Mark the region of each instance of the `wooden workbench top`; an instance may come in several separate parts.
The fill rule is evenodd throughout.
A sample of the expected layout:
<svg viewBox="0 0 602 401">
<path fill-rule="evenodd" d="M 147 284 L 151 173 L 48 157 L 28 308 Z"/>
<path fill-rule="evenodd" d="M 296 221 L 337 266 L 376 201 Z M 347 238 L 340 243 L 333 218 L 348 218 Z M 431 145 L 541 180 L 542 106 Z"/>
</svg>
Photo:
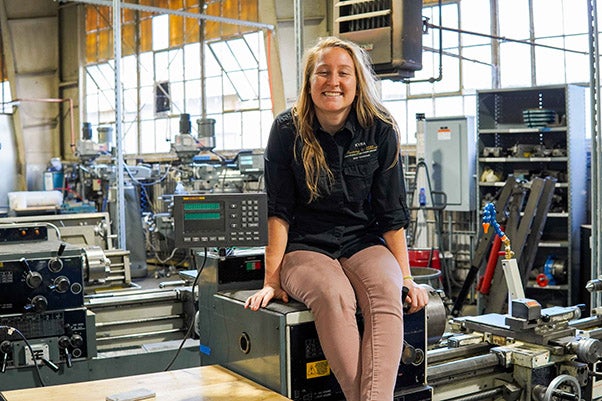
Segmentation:
<svg viewBox="0 0 602 401">
<path fill-rule="evenodd" d="M 146 388 L 155 392 L 157 397 L 147 400 L 166 401 L 266 401 L 285 401 L 289 399 L 219 366 L 206 366 L 179 370 L 102 380 L 2 392 L 7 401 L 105 401 L 106 396 L 142 388 Z"/>
</svg>

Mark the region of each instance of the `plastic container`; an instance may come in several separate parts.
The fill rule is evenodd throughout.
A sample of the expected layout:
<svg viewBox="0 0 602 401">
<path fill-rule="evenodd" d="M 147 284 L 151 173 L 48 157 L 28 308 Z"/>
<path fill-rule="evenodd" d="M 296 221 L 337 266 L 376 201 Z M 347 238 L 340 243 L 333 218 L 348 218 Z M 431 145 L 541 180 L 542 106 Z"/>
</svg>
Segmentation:
<svg viewBox="0 0 602 401">
<path fill-rule="evenodd" d="M 61 206 L 63 199 L 62 193 L 58 191 L 23 191 L 19 192 L 12 192 L 8 193 L 9 203 L 10 210 L 25 210 L 29 208 L 46 208 L 55 207 L 57 208 Z"/>
</svg>

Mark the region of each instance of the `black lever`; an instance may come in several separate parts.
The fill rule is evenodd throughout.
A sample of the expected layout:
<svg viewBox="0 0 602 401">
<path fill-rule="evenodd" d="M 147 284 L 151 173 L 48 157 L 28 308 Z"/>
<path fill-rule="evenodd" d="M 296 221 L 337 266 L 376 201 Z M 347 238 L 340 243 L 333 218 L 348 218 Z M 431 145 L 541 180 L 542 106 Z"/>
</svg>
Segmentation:
<svg viewBox="0 0 602 401">
<path fill-rule="evenodd" d="M 0 371 L 1 373 L 5 373 L 9 355 L 11 343 L 7 340 L 3 340 L 0 344 L 0 351 L 4 354 Z"/>
<path fill-rule="evenodd" d="M 69 368 L 73 367 L 71 354 L 68 348 L 64 348 L 64 351 L 66 360 L 66 364 L 68 368 Z"/>
<path fill-rule="evenodd" d="M 410 306 L 411 305 L 406 304 L 407 297 L 409 292 L 409 288 L 403 285 L 401 298 L 403 307 L 403 311 L 406 312 L 409 310 Z"/>
<path fill-rule="evenodd" d="M 63 336 L 59 338 L 59 347 L 61 347 L 62 348 L 65 355 L 66 363 L 68 368 L 72 368 L 72 360 L 71 353 L 69 350 L 70 342 L 69 337 L 65 336 Z"/>
<path fill-rule="evenodd" d="M 43 363 L 48 367 L 55 372 L 57 372 L 60 370 L 59 366 L 54 363 L 51 361 L 45 358 L 40 358 Z"/>
<path fill-rule="evenodd" d="M 62 242 L 59 246 L 59 248 L 57 252 L 57 256 L 59 257 L 62 256 L 63 253 L 66 247 L 66 243 Z"/>
</svg>

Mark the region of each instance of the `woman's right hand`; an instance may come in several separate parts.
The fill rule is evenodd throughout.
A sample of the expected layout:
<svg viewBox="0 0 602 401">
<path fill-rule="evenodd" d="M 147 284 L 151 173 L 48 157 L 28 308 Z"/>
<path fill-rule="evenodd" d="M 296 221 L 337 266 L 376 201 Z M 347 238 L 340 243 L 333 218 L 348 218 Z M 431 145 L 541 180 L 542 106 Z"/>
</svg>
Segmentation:
<svg viewBox="0 0 602 401">
<path fill-rule="evenodd" d="M 265 285 L 263 288 L 248 298 L 245 303 L 244 307 L 256 311 L 261 307 L 266 307 L 272 299 L 279 299 L 286 303 L 289 301 L 288 294 L 278 286 Z"/>
</svg>

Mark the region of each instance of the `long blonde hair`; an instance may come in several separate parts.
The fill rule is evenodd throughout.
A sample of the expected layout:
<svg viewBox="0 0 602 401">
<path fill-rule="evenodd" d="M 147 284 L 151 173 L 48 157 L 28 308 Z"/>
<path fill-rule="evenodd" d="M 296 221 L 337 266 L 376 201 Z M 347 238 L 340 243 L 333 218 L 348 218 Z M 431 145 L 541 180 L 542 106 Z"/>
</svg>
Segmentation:
<svg viewBox="0 0 602 401">
<path fill-rule="evenodd" d="M 397 134 L 399 147 L 399 129 L 394 119 L 381 102 L 376 85 L 376 79 L 368 54 L 356 44 L 336 37 L 327 37 L 318 41 L 316 45 L 306 52 L 303 70 L 303 81 L 298 98 L 292 110 L 297 133 L 302 145 L 301 159 L 305 172 L 305 181 L 310 194 L 309 203 L 323 195 L 319 189 L 319 177 L 324 172 L 328 178 L 329 185 L 333 183 L 334 177 L 326 162 L 324 153 L 313 132 L 313 128 L 316 117 L 315 108 L 311 95 L 310 80 L 322 51 L 326 49 L 336 47 L 341 48 L 348 52 L 353 61 L 357 83 L 356 97 L 352 106 L 355 111 L 360 125 L 364 128 L 368 127 L 374 123 L 376 118 L 392 125 Z M 295 149 L 295 158 L 298 153 Z"/>
</svg>

